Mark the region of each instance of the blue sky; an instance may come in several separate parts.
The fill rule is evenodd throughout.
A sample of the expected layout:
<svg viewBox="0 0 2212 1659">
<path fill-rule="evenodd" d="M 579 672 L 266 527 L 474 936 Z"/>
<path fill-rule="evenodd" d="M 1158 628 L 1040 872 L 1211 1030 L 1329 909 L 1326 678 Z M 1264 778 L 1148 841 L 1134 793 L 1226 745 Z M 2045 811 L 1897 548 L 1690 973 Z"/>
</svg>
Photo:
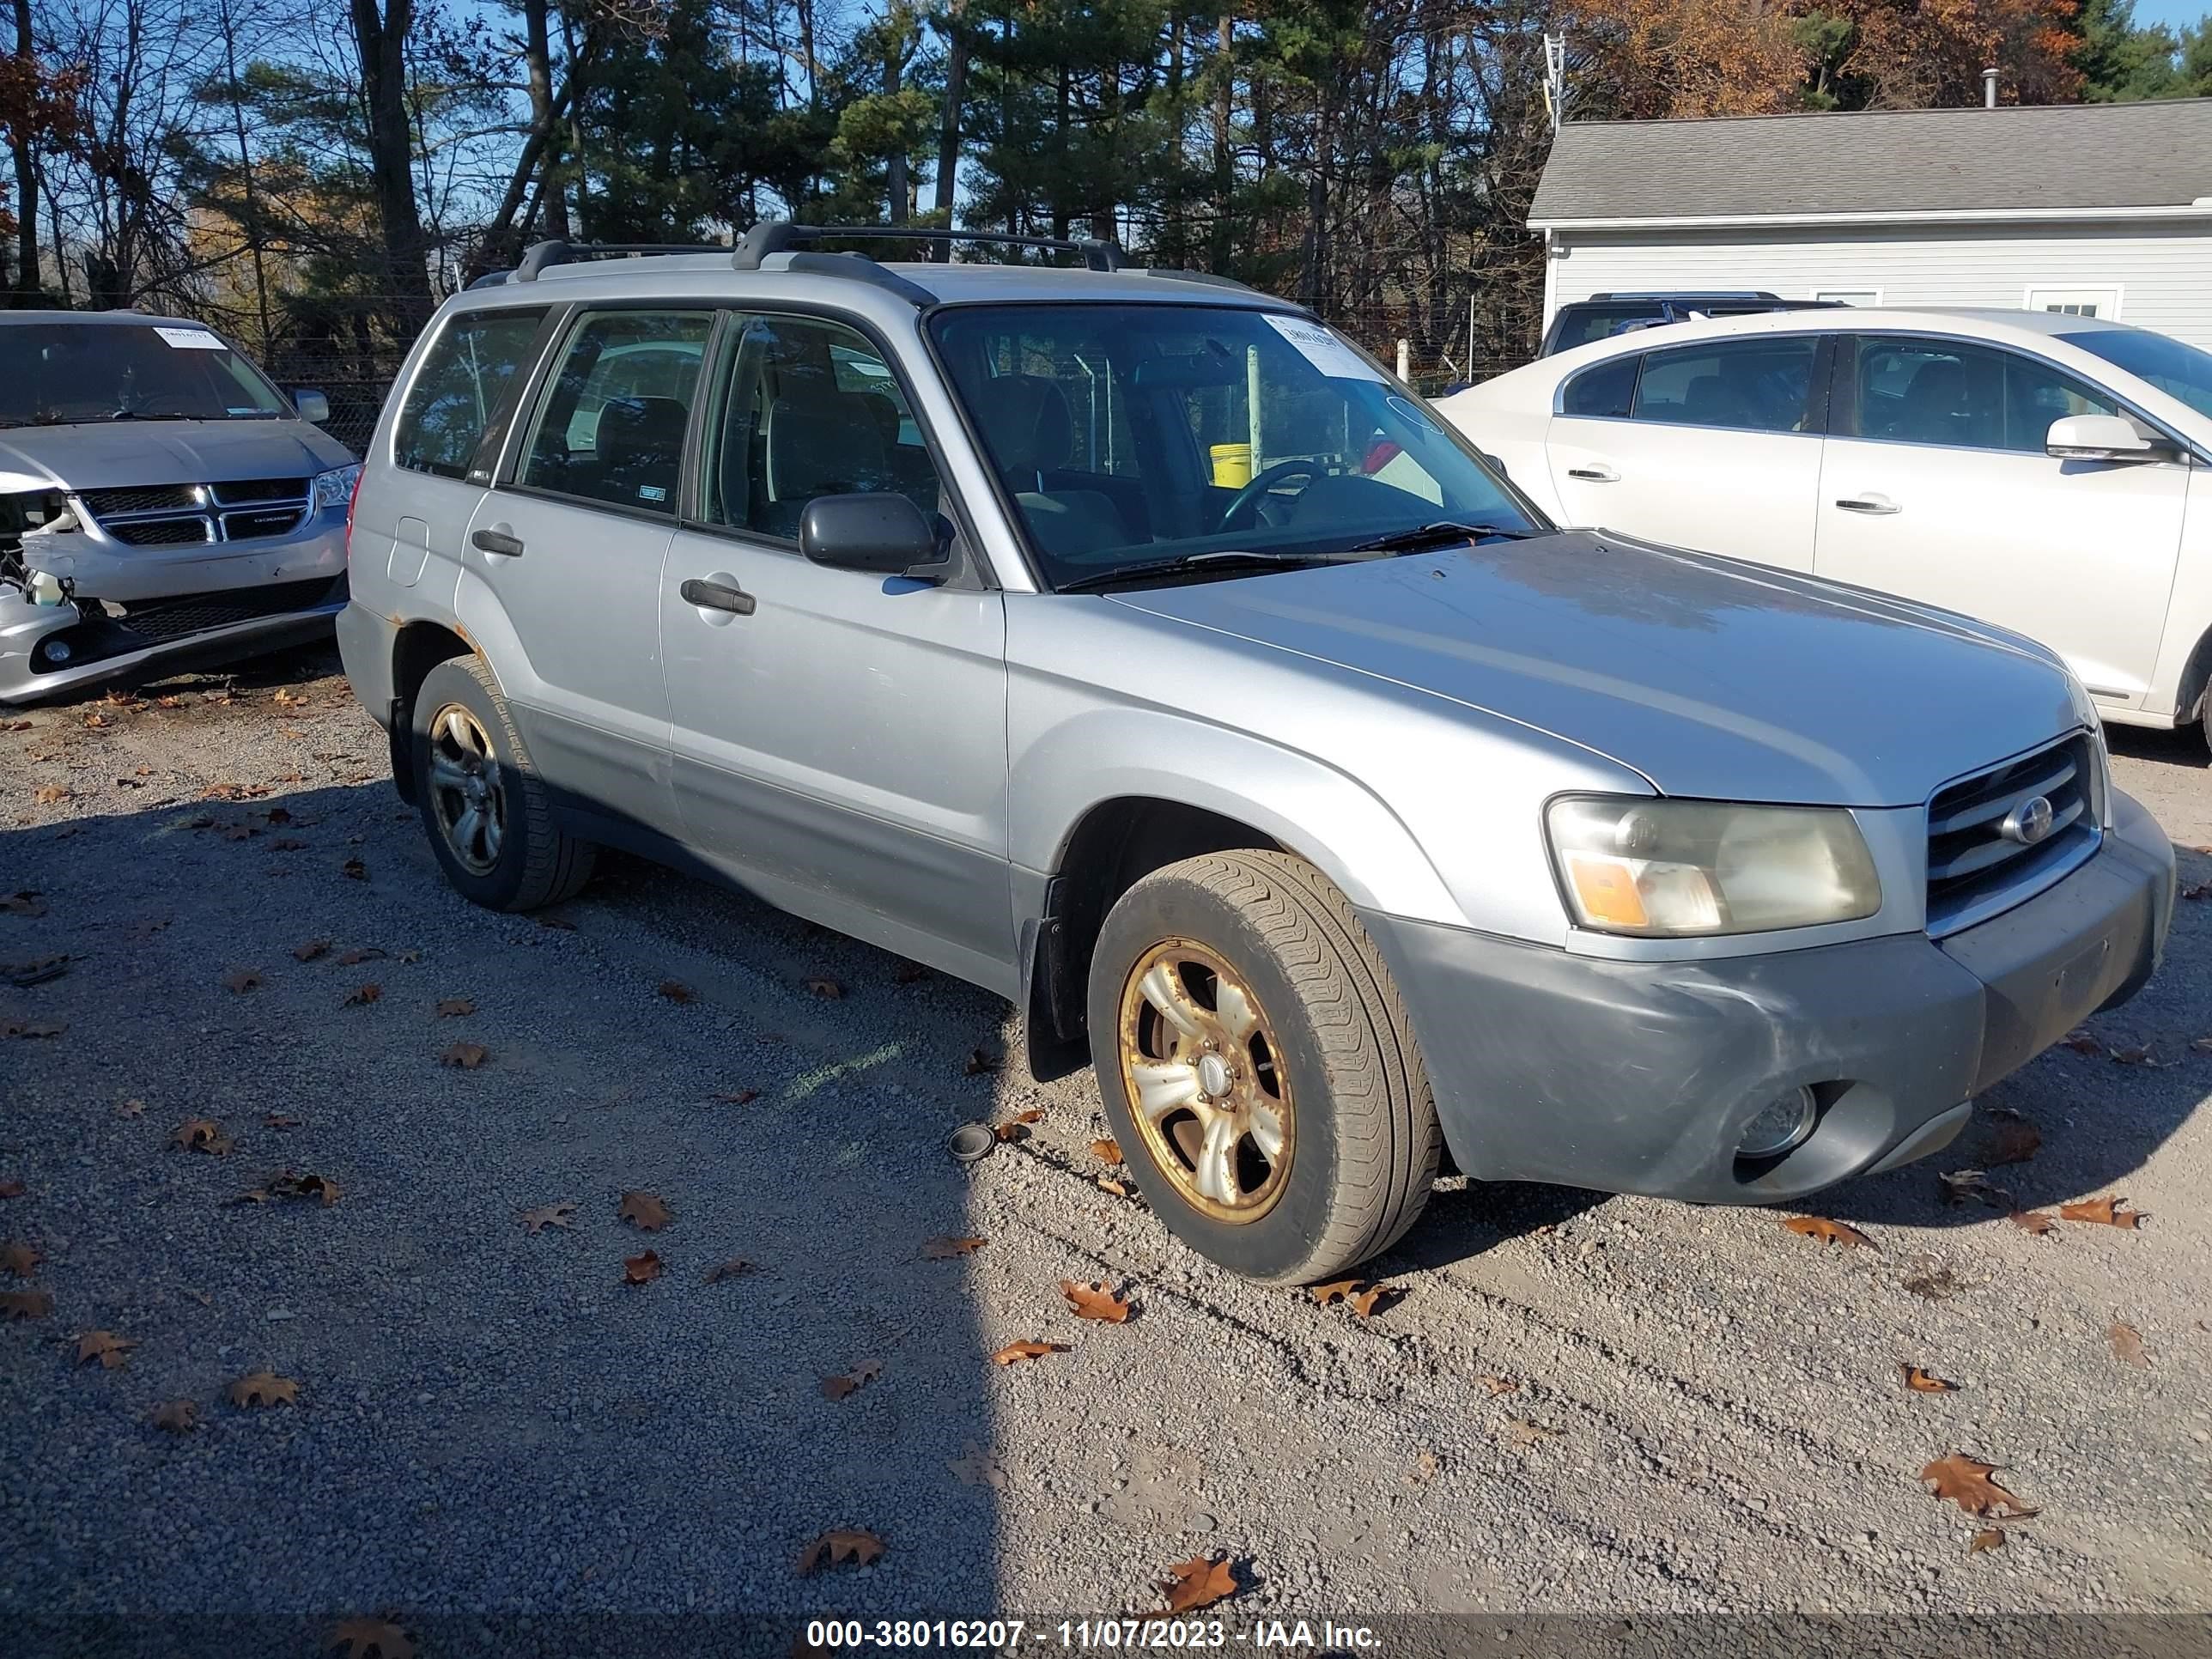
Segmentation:
<svg viewBox="0 0 2212 1659">
<path fill-rule="evenodd" d="M 2160 22 L 2174 27 L 2195 23 L 2212 8 L 2212 0 L 2136 0 L 2134 15 L 2138 24 L 2146 25 Z"/>
</svg>

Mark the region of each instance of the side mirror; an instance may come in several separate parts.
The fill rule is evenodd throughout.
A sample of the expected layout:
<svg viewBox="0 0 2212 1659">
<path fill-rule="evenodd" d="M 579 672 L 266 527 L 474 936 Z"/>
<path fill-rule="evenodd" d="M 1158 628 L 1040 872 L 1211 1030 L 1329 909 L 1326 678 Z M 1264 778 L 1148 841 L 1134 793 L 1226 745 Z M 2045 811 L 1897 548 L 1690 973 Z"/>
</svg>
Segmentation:
<svg viewBox="0 0 2212 1659">
<path fill-rule="evenodd" d="M 292 392 L 292 400 L 301 418 L 313 424 L 324 425 L 330 420 L 331 412 L 328 397 L 320 390 L 301 388 Z"/>
<path fill-rule="evenodd" d="M 799 537 L 801 553 L 811 562 L 828 567 L 892 575 L 907 574 L 917 567 L 940 563 L 943 557 L 932 522 L 909 498 L 890 491 L 823 495 L 808 501 L 801 514 Z M 927 580 L 932 572 L 914 572 Z"/>
<path fill-rule="evenodd" d="M 2169 459 L 2172 452 L 2164 444 L 2142 433 L 2132 421 L 2120 416 L 2082 415 L 2061 418 L 2052 422 L 2047 432 L 2045 452 L 2055 458 L 2112 462 L 2139 462 Z"/>
</svg>

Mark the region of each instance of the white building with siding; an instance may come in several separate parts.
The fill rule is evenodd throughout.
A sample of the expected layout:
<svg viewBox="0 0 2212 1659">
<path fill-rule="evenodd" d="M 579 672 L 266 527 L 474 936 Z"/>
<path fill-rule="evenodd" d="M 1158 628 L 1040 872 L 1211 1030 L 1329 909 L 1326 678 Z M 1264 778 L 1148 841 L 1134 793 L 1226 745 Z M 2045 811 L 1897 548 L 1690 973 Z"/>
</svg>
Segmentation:
<svg viewBox="0 0 2212 1659">
<path fill-rule="evenodd" d="M 1528 218 L 1547 243 L 1545 323 L 1560 305 L 1607 292 L 1739 289 L 1887 306 L 1964 305 L 2078 311 L 2149 328 L 2212 349 L 2212 99 L 2128 104 L 1821 113 L 1684 121 L 1569 123 L 1559 132 Z"/>
</svg>

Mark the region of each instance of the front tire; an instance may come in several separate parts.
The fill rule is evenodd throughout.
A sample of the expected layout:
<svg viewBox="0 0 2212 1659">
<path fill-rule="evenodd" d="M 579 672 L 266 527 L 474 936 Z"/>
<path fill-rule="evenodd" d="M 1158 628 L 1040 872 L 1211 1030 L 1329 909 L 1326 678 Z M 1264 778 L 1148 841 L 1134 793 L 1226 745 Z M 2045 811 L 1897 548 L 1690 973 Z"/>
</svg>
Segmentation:
<svg viewBox="0 0 2212 1659">
<path fill-rule="evenodd" d="M 1088 1002 L 1092 1051 L 1104 1108 L 1139 1185 L 1172 1232 L 1222 1266 L 1261 1282 L 1297 1285 L 1334 1277 L 1392 1245 L 1419 1217 L 1435 1180 L 1441 1143 L 1429 1083 L 1393 981 L 1346 896 L 1315 867 L 1285 854 L 1237 850 L 1194 858 L 1148 874 L 1122 896 L 1104 921 L 1093 957 Z"/>
<path fill-rule="evenodd" d="M 592 873 L 597 848 L 563 832 L 555 822 L 549 793 L 532 766 L 526 749 L 489 668 L 479 657 L 464 656 L 438 663 L 426 676 L 413 701 L 410 750 L 418 806 L 434 854 L 450 884 L 474 903 L 499 911 L 524 912 L 568 898 L 581 888 Z"/>
</svg>

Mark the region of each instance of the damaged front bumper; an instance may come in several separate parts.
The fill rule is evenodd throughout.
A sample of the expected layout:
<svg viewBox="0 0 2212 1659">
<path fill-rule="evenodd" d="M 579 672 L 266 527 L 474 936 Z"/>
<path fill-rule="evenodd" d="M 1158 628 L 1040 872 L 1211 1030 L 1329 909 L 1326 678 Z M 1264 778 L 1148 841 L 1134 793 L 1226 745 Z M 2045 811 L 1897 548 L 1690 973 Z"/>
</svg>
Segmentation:
<svg viewBox="0 0 2212 1659">
<path fill-rule="evenodd" d="M 26 576 L 45 572 L 65 585 L 70 597 L 57 604 L 36 604 L 18 584 L 0 585 L 0 703 L 24 702 L 112 680 L 215 664 L 327 636 L 346 599 L 343 509 L 312 511 L 296 530 L 283 536 L 173 547 L 127 546 L 82 530 L 25 535 L 18 557 Z"/>
</svg>

